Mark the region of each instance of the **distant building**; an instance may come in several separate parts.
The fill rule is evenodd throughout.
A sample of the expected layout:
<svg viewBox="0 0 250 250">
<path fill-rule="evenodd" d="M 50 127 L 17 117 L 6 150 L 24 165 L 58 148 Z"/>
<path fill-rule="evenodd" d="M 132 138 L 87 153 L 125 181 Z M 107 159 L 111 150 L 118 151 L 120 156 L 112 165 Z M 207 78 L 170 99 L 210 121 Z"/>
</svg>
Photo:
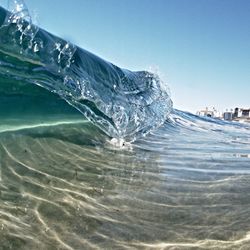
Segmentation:
<svg viewBox="0 0 250 250">
<path fill-rule="evenodd" d="M 232 121 L 234 116 L 233 112 L 227 111 L 223 113 L 223 119 L 228 121 Z"/>
<path fill-rule="evenodd" d="M 201 110 L 196 113 L 197 115 L 202 116 L 216 118 L 223 119 L 229 121 L 250 122 L 250 108 L 237 108 L 228 110 L 228 108 L 225 112 L 221 113 L 214 108 L 210 109 L 207 107 L 203 110 Z"/>
<path fill-rule="evenodd" d="M 214 106 L 210 111 L 207 106 L 205 110 L 201 110 L 196 113 L 197 115 L 201 116 L 210 117 L 217 118 L 221 118 L 221 113 L 214 108 Z"/>
<path fill-rule="evenodd" d="M 250 108 L 246 109 L 247 108 L 235 108 L 233 116 L 233 119 L 237 121 L 250 122 Z"/>
</svg>

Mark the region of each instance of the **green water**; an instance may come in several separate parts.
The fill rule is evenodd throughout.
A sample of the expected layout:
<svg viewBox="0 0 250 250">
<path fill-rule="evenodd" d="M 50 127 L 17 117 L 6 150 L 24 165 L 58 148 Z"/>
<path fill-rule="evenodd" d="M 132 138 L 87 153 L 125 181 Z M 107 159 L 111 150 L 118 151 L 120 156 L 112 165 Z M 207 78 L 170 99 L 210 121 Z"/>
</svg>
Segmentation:
<svg viewBox="0 0 250 250">
<path fill-rule="evenodd" d="M 250 226 L 250 197 L 249 144 L 250 138 L 246 128 L 229 127 L 220 132 L 212 131 L 224 126 L 209 124 L 210 131 L 204 131 L 207 122 L 196 121 L 196 127 L 168 123 L 153 134 L 139 140 L 133 144 L 120 148 L 109 143 L 110 139 L 83 118 L 81 114 L 74 111 L 63 101 L 55 99 L 53 94 L 43 93 L 42 89 L 36 86 L 22 86 L 22 91 L 9 82 L 8 98 L 4 95 L 5 108 L 1 110 L 1 126 L 10 126 L 15 118 L 16 129 L 0 133 L 0 157 L 1 171 L 0 194 L 0 249 L 248 249 Z M 54 101 L 53 108 L 46 104 L 49 94 Z M 25 98 L 26 109 L 22 111 L 22 102 Z M 27 92 L 23 87 L 32 88 Z"/>
</svg>

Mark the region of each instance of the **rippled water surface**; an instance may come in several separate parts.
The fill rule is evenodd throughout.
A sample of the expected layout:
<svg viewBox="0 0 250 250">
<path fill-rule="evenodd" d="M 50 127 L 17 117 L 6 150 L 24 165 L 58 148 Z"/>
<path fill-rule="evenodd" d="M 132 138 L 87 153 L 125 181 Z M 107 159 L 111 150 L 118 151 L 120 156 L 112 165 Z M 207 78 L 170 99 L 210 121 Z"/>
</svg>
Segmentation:
<svg viewBox="0 0 250 250">
<path fill-rule="evenodd" d="M 164 125 L 154 133 L 122 148 L 115 146 L 108 142 L 108 138 L 88 122 L 78 122 L 77 117 L 71 118 L 72 122 L 68 124 L 57 120 L 51 125 L 38 124 L 37 126 L 2 132 L 0 136 L 1 167 L 0 218 L 0 241 L 2 249 L 158 249 L 248 249 L 250 242 L 249 238 L 250 226 L 250 131 L 248 126 L 229 124 L 218 124 L 213 121 L 207 121 L 176 110 Z"/>
</svg>

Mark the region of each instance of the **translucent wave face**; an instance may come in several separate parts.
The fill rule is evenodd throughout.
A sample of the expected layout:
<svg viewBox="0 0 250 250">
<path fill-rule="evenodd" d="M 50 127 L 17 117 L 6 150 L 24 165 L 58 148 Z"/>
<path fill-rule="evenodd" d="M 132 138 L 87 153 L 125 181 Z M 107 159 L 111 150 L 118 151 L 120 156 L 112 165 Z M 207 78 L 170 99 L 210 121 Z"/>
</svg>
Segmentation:
<svg viewBox="0 0 250 250">
<path fill-rule="evenodd" d="M 158 76 L 145 71 L 135 72 L 124 70 L 110 63 L 105 61 L 94 55 L 40 29 L 31 23 L 30 16 L 25 4 L 21 2 L 14 1 L 14 7 L 11 8 L 12 12 L 7 12 L 1 8 L 1 15 L 5 15 L 5 22 L 1 25 L 0 34 L 1 68 L 0 73 L 10 75 L 40 86 L 56 93 L 81 112 L 91 121 L 111 137 L 123 138 L 129 140 L 134 140 L 137 136 L 146 134 L 153 129 L 159 126 L 165 121 L 172 109 L 172 103 L 167 90 Z"/>
</svg>

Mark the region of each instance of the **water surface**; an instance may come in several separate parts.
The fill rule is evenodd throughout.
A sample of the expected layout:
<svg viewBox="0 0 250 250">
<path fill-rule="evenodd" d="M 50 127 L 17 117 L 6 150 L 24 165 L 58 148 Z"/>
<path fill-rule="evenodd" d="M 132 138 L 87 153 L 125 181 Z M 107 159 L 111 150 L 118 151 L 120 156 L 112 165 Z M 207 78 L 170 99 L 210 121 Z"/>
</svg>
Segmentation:
<svg viewBox="0 0 250 250">
<path fill-rule="evenodd" d="M 246 124 L 232 123 L 208 118 L 203 118 L 174 109 L 166 87 L 156 75 L 145 72 L 133 72 L 121 69 L 34 26 L 29 26 L 29 22 L 15 13 L 7 13 L 4 9 L 0 10 L 0 100 L 0 249 L 250 249 L 250 126 Z M 48 60 L 47 55 L 38 51 L 53 53 L 52 60 Z M 119 139 L 114 143 L 113 135 Z"/>
</svg>

